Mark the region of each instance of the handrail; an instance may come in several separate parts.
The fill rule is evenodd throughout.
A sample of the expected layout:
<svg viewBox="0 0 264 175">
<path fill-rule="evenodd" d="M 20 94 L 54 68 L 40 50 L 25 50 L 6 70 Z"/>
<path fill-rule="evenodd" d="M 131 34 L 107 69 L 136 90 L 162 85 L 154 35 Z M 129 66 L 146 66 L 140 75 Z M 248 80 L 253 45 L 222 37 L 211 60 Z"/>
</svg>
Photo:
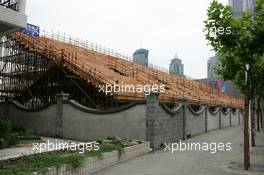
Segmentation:
<svg viewBox="0 0 264 175">
<path fill-rule="evenodd" d="M 77 39 L 79 38 L 74 38 L 70 36 L 68 37 L 64 35 L 62 37 L 59 33 L 57 34 L 51 33 L 47 31 L 43 30 L 41 30 L 40 34 L 41 36 L 49 38 L 55 40 L 67 43 L 68 44 L 86 49 L 96 52 L 111 56 L 125 60 L 129 61 L 133 61 L 133 59 L 128 56 L 125 56 L 113 50 L 95 43 L 90 42 L 83 40 Z"/>
</svg>

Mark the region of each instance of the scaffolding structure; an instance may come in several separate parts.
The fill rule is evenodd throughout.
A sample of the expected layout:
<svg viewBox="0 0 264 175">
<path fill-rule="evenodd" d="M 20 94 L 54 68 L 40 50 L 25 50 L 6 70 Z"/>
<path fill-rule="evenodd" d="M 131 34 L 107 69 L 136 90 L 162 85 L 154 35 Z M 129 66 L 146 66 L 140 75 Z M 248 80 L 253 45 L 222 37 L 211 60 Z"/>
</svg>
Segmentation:
<svg viewBox="0 0 264 175">
<path fill-rule="evenodd" d="M 32 108 L 52 102 L 55 98 L 55 94 L 62 92 L 70 94 L 70 98 L 88 107 L 102 110 L 106 110 L 122 106 L 134 101 L 145 101 L 145 92 L 139 93 L 119 93 L 111 92 L 107 94 L 103 92 L 99 91 L 101 85 L 113 85 L 114 82 L 124 82 L 125 84 L 158 85 L 164 84 L 166 87 L 166 93 L 160 94 L 160 101 L 170 104 L 174 104 L 178 97 L 187 97 L 188 103 L 195 104 L 200 104 L 205 102 L 210 106 L 227 106 L 237 108 L 243 108 L 243 100 L 228 95 L 201 83 L 189 80 L 183 77 L 172 74 L 167 70 L 150 64 L 148 67 L 140 64 L 134 63 L 132 58 L 120 54 L 112 50 L 96 44 L 63 35 L 42 31 L 41 36 L 37 38 L 18 32 L 6 36 L 1 44 L 4 48 L 4 55 L 0 59 L 1 67 L 1 85 L 0 90 L 2 98 L 12 97 L 19 101 L 26 106 Z"/>
<path fill-rule="evenodd" d="M 88 72 L 94 75 L 98 74 L 95 69 L 90 69 L 86 65 L 82 64 L 84 76 L 77 75 L 75 71 L 78 69 L 77 63 L 76 54 L 65 55 L 64 51 L 53 48 L 46 45 L 43 51 L 39 44 L 35 43 L 30 40 L 25 40 L 26 35 L 22 34 L 20 35 L 16 35 L 12 34 L 3 38 L 0 44 L 3 48 L 3 55 L 0 59 L 0 80 L 1 84 L 0 87 L 1 99 L 6 101 L 6 98 L 13 98 L 29 108 L 35 108 L 53 102 L 55 99 L 56 94 L 63 92 L 70 94 L 70 99 L 74 100 L 81 104 L 91 108 L 99 109 L 103 110 L 118 107 L 128 103 L 127 101 L 115 101 L 112 96 L 107 96 L 102 92 L 98 92 L 98 89 L 94 83 L 99 83 L 91 78 L 88 82 L 89 75 L 84 75 Z M 67 58 L 68 62 L 63 61 Z"/>
</svg>

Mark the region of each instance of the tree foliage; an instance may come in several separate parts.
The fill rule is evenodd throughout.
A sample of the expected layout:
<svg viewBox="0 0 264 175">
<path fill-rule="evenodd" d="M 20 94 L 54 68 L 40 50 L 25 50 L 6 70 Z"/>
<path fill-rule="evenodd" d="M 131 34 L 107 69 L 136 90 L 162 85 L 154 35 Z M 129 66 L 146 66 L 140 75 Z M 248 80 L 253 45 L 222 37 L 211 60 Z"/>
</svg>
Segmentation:
<svg viewBox="0 0 264 175">
<path fill-rule="evenodd" d="M 232 80 L 246 95 L 245 78 L 245 65 L 248 64 L 250 65 L 250 70 L 251 76 L 250 81 L 251 85 L 251 89 L 254 89 L 256 94 L 263 95 L 264 84 L 262 80 L 264 77 L 264 8 L 264 0 L 257 0 L 256 12 L 250 13 L 245 12 L 238 18 L 234 18 L 232 15 L 232 7 L 223 5 L 215 0 L 211 4 L 208 10 L 208 18 L 205 22 L 206 39 L 207 39 L 209 45 L 211 45 L 218 55 L 220 60 L 221 64 L 217 69 L 218 73 L 226 80 Z M 215 33 L 214 35 L 210 35 L 210 28 L 219 28 L 221 27 L 226 28 L 230 28 L 231 33 Z"/>
</svg>

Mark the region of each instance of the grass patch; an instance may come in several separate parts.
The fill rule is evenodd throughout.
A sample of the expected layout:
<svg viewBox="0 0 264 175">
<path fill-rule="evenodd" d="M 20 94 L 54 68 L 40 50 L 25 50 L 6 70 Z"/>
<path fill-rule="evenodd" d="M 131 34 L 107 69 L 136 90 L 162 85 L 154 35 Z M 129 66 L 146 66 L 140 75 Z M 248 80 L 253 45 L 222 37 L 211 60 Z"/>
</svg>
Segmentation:
<svg viewBox="0 0 264 175">
<path fill-rule="evenodd" d="M 100 158 L 101 158 L 102 154 L 107 152 L 111 152 L 117 150 L 120 157 L 123 152 L 123 148 L 121 144 L 107 143 L 102 143 L 104 144 L 100 145 L 100 149 L 96 151 L 94 150 L 85 152 L 85 155 L 89 157 L 98 156 Z"/>
<path fill-rule="evenodd" d="M 39 136 L 27 133 L 21 137 L 20 140 L 41 140 L 41 137 Z"/>
<path fill-rule="evenodd" d="M 72 155 L 61 153 L 63 152 L 56 152 L 52 153 L 48 153 L 32 155 L 28 156 L 24 156 L 16 160 L 5 161 L 1 161 L 0 164 L 0 175 L 30 175 L 34 172 L 36 171 L 41 172 L 46 172 L 49 167 L 56 167 L 58 168 L 65 164 L 69 165 L 75 168 L 79 167 L 81 164 L 84 158 L 84 156 L 80 154 L 70 154 Z"/>
<path fill-rule="evenodd" d="M 97 151 L 87 151 L 83 154 L 80 154 L 76 152 L 59 151 L 55 152 L 39 154 L 32 155 L 28 156 L 24 156 L 18 159 L 14 160 L 4 161 L 0 161 L 0 175 L 30 175 L 34 172 L 45 172 L 47 171 L 49 167 L 54 167 L 59 168 L 64 165 L 69 165 L 74 168 L 80 167 L 82 164 L 83 160 L 87 157 L 91 157 L 96 156 L 99 158 L 106 152 L 110 152 L 116 150 L 118 151 L 119 155 L 121 155 L 123 151 L 123 148 L 121 144 L 111 143 L 102 143 L 99 150 Z"/>
</svg>

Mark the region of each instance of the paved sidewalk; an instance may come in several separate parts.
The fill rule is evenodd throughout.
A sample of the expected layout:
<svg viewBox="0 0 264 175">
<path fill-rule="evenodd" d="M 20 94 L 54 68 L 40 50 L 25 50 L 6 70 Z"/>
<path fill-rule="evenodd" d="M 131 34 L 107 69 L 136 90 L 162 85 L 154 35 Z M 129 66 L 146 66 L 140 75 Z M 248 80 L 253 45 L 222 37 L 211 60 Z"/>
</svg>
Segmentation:
<svg viewBox="0 0 264 175">
<path fill-rule="evenodd" d="M 169 151 L 160 151 L 141 156 L 132 160 L 116 165 L 93 174 L 94 175 L 237 175 L 241 174 L 264 175 L 264 172 L 257 172 L 252 170 L 248 172 L 241 169 L 231 169 L 233 164 L 243 164 L 243 132 L 241 126 L 214 131 L 194 137 L 189 141 L 193 143 L 210 143 L 214 142 L 231 143 L 232 151 L 227 151 L 217 152 L 216 154 L 212 154 L 207 151 L 177 151 L 173 154 Z M 252 165 L 257 164 L 264 168 L 264 131 L 262 131 L 257 133 L 257 148 L 252 149 L 251 157 L 252 161 Z"/>
</svg>

